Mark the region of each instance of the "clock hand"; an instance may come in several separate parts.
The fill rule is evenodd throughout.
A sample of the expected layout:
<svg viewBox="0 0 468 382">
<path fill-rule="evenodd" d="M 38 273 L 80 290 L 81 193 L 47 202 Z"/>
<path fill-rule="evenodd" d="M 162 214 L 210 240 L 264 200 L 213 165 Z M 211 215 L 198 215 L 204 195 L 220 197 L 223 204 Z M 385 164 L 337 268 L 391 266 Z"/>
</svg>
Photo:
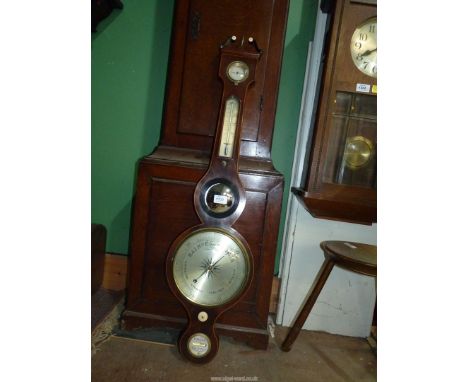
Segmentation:
<svg viewBox="0 0 468 382">
<path fill-rule="evenodd" d="M 361 58 L 362 57 L 369 55 L 374 52 L 377 51 L 377 48 L 373 48 L 375 49 L 365 51 L 365 52 L 361 54 Z"/>
</svg>

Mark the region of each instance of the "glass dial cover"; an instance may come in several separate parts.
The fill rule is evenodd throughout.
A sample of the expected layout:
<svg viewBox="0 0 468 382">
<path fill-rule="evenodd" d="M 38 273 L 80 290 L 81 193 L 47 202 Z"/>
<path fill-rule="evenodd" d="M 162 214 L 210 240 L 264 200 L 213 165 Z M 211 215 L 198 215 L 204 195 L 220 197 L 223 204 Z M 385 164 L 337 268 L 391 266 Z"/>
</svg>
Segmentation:
<svg viewBox="0 0 468 382">
<path fill-rule="evenodd" d="M 222 229 L 214 228 L 201 228 L 189 234 L 176 249 L 173 264 L 173 275 L 176 286 L 184 297 L 197 305 L 210 307 L 222 305 L 236 298 L 244 289 L 250 273 L 249 255 L 245 247 L 235 236 Z"/>
<path fill-rule="evenodd" d="M 205 195 L 205 203 L 207 207 L 212 213 L 217 214 L 226 214 L 235 204 L 236 198 L 235 194 L 232 189 L 232 187 L 224 183 L 215 183 L 206 190 Z"/>
<path fill-rule="evenodd" d="M 249 68 L 247 64 L 241 61 L 232 61 L 228 66 L 226 72 L 229 79 L 236 84 L 244 81 L 248 78 L 249 74 Z"/>
<path fill-rule="evenodd" d="M 209 352 L 211 348 L 211 342 L 208 336 L 203 333 L 196 333 L 191 336 L 187 342 L 187 346 L 188 350 L 193 357 L 200 358 L 206 356 Z"/>
</svg>

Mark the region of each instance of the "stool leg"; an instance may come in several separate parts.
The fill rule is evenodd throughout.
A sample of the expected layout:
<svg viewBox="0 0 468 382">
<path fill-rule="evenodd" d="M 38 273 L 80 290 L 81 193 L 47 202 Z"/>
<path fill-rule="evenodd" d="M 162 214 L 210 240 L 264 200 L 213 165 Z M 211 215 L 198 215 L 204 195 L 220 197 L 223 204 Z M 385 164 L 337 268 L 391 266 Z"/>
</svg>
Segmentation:
<svg viewBox="0 0 468 382">
<path fill-rule="evenodd" d="M 311 290 L 310 294 L 295 321 L 286 338 L 281 346 L 281 349 L 286 352 L 291 350 L 292 345 L 296 339 L 306 320 L 319 295 L 330 273 L 334 266 L 334 262 L 328 258 L 326 258 L 316 278 L 313 286 Z"/>
</svg>

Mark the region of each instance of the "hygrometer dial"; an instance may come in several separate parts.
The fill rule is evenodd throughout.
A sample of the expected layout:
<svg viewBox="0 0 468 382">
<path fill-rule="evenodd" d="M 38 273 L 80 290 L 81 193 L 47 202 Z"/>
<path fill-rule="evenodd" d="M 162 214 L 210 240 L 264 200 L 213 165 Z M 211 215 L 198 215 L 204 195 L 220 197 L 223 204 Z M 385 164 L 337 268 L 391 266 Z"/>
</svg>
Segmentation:
<svg viewBox="0 0 468 382">
<path fill-rule="evenodd" d="M 228 66 L 226 72 L 229 79 L 236 84 L 244 81 L 248 78 L 249 74 L 249 68 L 247 64 L 242 61 L 232 61 Z"/>
</svg>

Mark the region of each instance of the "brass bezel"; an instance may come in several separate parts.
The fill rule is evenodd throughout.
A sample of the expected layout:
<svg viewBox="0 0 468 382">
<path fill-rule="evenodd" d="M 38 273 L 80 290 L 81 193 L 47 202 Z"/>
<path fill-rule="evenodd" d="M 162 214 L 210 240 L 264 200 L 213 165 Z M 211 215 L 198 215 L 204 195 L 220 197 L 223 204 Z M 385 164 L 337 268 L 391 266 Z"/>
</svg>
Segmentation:
<svg viewBox="0 0 468 382">
<path fill-rule="evenodd" d="M 343 152 L 345 162 L 347 167 L 353 170 L 361 168 L 367 165 L 374 155 L 374 145 L 371 140 L 362 136 L 354 136 L 346 140 L 346 144 L 344 150 L 344 154 Z M 354 142 L 358 142 L 363 143 L 367 146 L 368 150 L 368 155 L 365 161 L 361 163 L 361 162 L 357 163 L 357 162 L 350 159 L 351 154 L 347 153 L 347 149 L 349 144 Z"/>
<path fill-rule="evenodd" d="M 216 307 L 225 305 L 238 297 L 244 290 L 249 279 L 252 267 L 247 249 L 239 239 L 226 230 L 214 227 L 210 227 L 208 228 L 201 228 L 192 232 L 183 239 L 177 247 L 174 252 L 172 267 L 172 275 L 176 286 L 180 293 L 185 299 L 198 306 L 203 307 Z M 184 294 L 181 288 L 175 273 L 175 269 L 176 259 L 179 254 L 180 247 L 189 239 L 194 236 L 204 232 L 217 232 L 226 236 L 232 240 L 239 248 L 245 260 L 246 270 L 243 281 L 236 293 L 227 300 L 220 303 L 206 304 L 202 304 Z"/>
<path fill-rule="evenodd" d="M 235 84 L 241 83 L 245 81 L 249 76 L 249 67 L 246 63 L 242 61 L 236 60 L 237 61 L 233 61 L 227 66 L 226 71 L 227 78 Z M 229 73 L 230 68 L 234 66 L 238 66 L 243 68 L 245 72 L 245 75 L 243 79 L 239 80 L 233 79 Z"/>
<path fill-rule="evenodd" d="M 193 357 L 198 358 L 202 358 L 206 356 L 210 353 L 211 349 L 211 341 L 209 337 L 205 334 L 200 332 L 197 332 L 190 336 L 188 340 L 187 341 L 187 349 L 188 351 Z M 208 347 L 205 353 L 201 355 L 195 354 L 192 351 L 190 347 L 190 344 L 192 340 L 195 336 L 200 336 L 207 340 Z"/>
</svg>

